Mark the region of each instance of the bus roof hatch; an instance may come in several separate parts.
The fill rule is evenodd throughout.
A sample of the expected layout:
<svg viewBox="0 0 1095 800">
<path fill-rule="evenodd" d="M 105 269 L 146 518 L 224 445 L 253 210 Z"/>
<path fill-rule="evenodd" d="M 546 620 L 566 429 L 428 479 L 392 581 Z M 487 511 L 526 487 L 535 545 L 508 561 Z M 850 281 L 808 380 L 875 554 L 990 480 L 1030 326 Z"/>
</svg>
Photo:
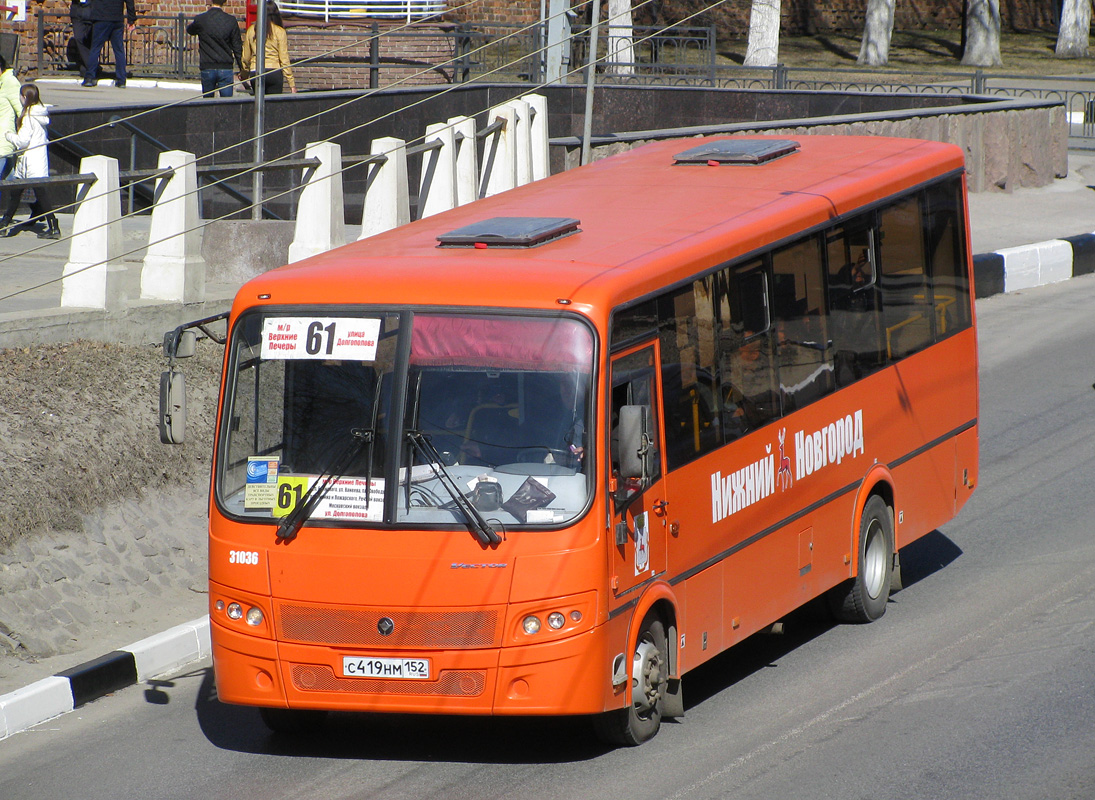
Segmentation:
<svg viewBox="0 0 1095 800">
<path fill-rule="evenodd" d="M 697 147 L 679 153 L 674 156 L 676 164 L 710 164 L 714 162 L 720 164 L 757 165 L 794 152 L 799 149 L 799 143 L 793 140 L 728 138 L 709 142 Z"/>
<path fill-rule="evenodd" d="M 442 247 L 534 247 L 564 236 L 579 232 L 579 220 L 571 218 L 541 217 L 493 217 L 454 230 L 436 237 Z"/>
</svg>

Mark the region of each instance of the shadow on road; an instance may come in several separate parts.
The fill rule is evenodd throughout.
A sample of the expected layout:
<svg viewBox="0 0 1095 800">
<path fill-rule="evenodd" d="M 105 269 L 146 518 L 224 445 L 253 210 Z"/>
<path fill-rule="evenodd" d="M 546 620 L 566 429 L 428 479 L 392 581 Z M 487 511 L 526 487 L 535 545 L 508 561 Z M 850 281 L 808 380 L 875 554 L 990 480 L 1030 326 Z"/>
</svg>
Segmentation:
<svg viewBox="0 0 1095 800">
<path fill-rule="evenodd" d="M 393 761 L 522 764 L 578 762 L 595 758 L 611 750 L 594 737 L 588 718 L 497 718 L 332 712 L 319 730 L 298 736 L 270 733 L 256 709 L 225 704 L 218 702 L 211 668 L 204 679 L 196 701 L 197 718 L 204 737 L 217 748 L 238 752 L 308 758 L 388 760 Z"/>
<path fill-rule="evenodd" d="M 962 550 L 939 530 L 935 530 L 901 549 L 900 553 L 902 582 L 905 589 L 912 586 L 946 567 L 962 555 Z"/>
<path fill-rule="evenodd" d="M 322 727 L 305 735 L 291 736 L 269 732 L 256 709 L 219 703 L 211 669 L 206 669 L 197 698 L 196 711 L 202 734 L 216 747 L 231 751 L 292 757 L 430 762 L 524 764 L 579 762 L 598 758 L 611 750 L 596 739 L 588 718 L 491 718 L 460 716 L 428 716 L 399 714 L 331 713 Z M 685 709 L 696 707 L 758 671 L 769 668 L 835 626 L 823 597 L 803 605 L 782 620 L 782 634 L 757 633 L 684 676 Z M 941 532 L 934 531 L 901 551 L 903 584 L 906 590 L 955 561 L 963 552 Z"/>
</svg>

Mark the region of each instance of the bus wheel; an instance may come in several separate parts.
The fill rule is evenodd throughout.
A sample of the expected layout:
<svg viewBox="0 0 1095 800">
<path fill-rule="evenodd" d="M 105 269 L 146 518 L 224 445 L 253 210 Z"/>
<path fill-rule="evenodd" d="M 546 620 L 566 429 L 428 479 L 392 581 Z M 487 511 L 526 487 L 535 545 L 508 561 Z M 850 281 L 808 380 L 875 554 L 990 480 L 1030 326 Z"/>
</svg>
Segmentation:
<svg viewBox="0 0 1095 800">
<path fill-rule="evenodd" d="M 610 744 L 629 746 L 636 746 L 652 738 L 659 730 L 664 706 L 669 670 L 667 642 L 663 623 L 655 616 L 648 616 L 644 621 L 633 656 L 632 675 L 630 686 L 630 703 L 627 708 L 605 713 L 595 719 L 595 727 L 598 737 Z"/>
<path fill-rule="evenodd" d="M 322 727 L 327 715 L 327 711 L 317 710 L 306 710 L 275 708 L 260 708 L 260 714 L 265 725 L 273 732 L 291 735 L 296 735 L 313 732 Z"/>
<path fill-rule="evenodd" d="M 894 535 L 892 513 L 885 501 L 878 495 L 872 495 L 863 509 L 859 534 L 858 573 L 856 578 L 833 589 L 830 595 L 830 605 L 836 617 L 841 621 L 863 623 L 874 621 L 885 613 L 890 591 Z"/>
</svg>

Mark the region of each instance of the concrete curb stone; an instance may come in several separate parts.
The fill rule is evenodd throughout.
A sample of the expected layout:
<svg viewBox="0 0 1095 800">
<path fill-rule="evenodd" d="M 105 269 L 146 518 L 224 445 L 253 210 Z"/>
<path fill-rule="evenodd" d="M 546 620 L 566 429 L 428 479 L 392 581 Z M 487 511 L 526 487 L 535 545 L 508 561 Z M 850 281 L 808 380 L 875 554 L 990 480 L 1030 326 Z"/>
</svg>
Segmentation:
<svg viewBox="0 0 1095 800">
<path fill-rule="evenodd" d="M 171 673 L 190 663 L 206 658 L 211 652 L 208 616 L 174 627 L 108 654 L 0 696 L 0 740 L 71 711 L 87 703 L 130 685 Z"/>
<path fill-rule="evenodd" d="M 1095 272 L 1095 232 L 1021 246 L 1006 248 L 993 252 L 975 255 L 973 259 L 975 298 L 982 298 L 996 294 L 1022 290 L 1065 280 L 1078 276 Z"/>
</svg>

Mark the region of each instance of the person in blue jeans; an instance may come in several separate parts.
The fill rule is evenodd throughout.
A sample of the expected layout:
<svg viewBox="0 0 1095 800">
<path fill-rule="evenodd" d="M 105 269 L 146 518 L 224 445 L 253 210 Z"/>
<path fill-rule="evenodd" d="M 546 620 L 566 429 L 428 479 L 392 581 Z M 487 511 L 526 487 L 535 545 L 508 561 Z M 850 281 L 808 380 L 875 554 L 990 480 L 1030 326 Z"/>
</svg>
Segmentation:
<svg viewBox="0 0 1095 800">
<path fill-rule="evenodd" d="M 114 85 L 119 88 L 125 88 L 127 78 L 125 44 L 124 37 L 126 30 L 134 29 L 137 17 L 134 0 L 91 0 L 89 17 L 92 23 L 92 37 L 90 49 L 90 62 L 87 66 L 81 86 L 92 87 L 97 85 L 100 56 L 103 45 L 109 40 L 114 54 L 115 66 L 115 78 Z"/>
<path fill-rule="evenodd" d="M 232 97 L 236 73 L 242 71 L 242 37 L 237 19 L 223 10 L 225 0 L 209 0 L 209 9 L 196 17 L 187 27 L 187 34 L 198 36 L 199 48 L 199 64 L 203 96 L 210 99 L 219 91 L 220 97 Z"/>
</svg>

